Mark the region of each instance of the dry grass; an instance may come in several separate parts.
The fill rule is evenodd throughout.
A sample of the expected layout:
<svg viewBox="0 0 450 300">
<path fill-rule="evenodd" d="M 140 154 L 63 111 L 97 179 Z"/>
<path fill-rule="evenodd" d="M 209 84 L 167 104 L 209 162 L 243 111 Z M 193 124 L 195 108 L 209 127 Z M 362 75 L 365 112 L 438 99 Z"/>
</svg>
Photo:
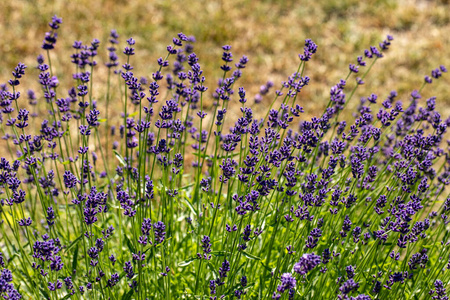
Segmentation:
<svg viewBox="0 0 450 300">
<path fill-rule="evenodd" d="M 0 46 L 0 82 L 6 82 L 10 77 L 10 72 L 20 60 L 30 66 L 22 86 L 38 88 L 36 81 L 37 71 L 33 70 L 36 55 L 41 52 L 40 46 L 50 18 L 54 13 L 63 18 L 56 50 L 52 55 L 59 79 L 64 87 L 70 87 L 73 67 L 70 63 L 71 44 L 75 40 L 89 41 L 98 37 L 105 45 L 110 29 L 116 28 L 120 34 L 122 43 L 131 36 L 137 40 L 137 53 L 132 62 L 138 76 L 148 76 L 156 69 L 156 58 L 165 55 L 165 47 L 179 31 L 197 37 L 196 50 L 205 73 L 210 91 L 214 90 L 215 81 L 221 74 L 220 68 L 221 45 L 230 44 L 236 58 L 245 54 L 251 59 L 240 84 L 248 90 L 251 98 L 258 92 L 259 86 L 270 79 L 278 84 L 294 72 L 306 38 L 312 38 L 319 46 L 318 53 L 307 67 L 306 74 L 312 78 L 311 86 L 302 91 L 301 103 L 310 114 L 320 112 L 326 103 L 329 87 L 347 74 L 348 63 L 355 61 L 369 45 L 376 44 L 388 34 L 392 34 L 395 40 L 386 57 L 378 63 L 366 80 L 367 84 L 359 92 L 359 97 L 375 91 L 382 99 L 393 89 L 397 90 L 402 99 L 406 99 L 409 92 L 419 87 L 425 75 L 440 64 L 450 67 L 450 1 L 401 1 L 376 0 L 372 1 L 339 0 L 293 1 L 289 0 L 267 1 L 238 0 L 234 1 L 200 0 L 187 5 L 185 1 L 165 0 L 154 1 L 138 0 L 63 1 L 59 0 L 22 0 L 18 1 L 0 1 L 2 42 Z M 425 98 L 435 94 L 441 102 L 438 106 L 445 117 L 450 114 L 450 76 L 446 76 L 424 92 Z M 105 81 L 106 68 L 98 68 L 95 79 Z M 100 99 L 104 93 L 98 88 L 95 96 Z M 104 46 L 100 54 L 105 59 L 106 51 Z"/>
</svg>

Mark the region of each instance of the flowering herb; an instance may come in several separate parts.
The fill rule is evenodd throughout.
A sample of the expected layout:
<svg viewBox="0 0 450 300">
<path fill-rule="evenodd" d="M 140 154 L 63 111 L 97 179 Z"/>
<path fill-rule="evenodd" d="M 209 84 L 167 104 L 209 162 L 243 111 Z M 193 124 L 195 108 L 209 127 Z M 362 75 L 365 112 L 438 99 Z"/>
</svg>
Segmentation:
<svg viewBox="0 0 450 300">
<path fill-rule="evenodd" d="M 73 85 L 63 88 L 51 65 L 50 53 L 56 46 L 62 20 L 54 15 L 41 47 L 45 54 L 37 57 L 39 92 L 23 89 L 22 76 L 30 76 L 26 65 L 20 62 L 0 89 L 1 128 L 6 151 L 0 162 L 1 221 L 0 258 L 0 297 L 7 299 L 172 299 L 178 297 L 220 299 L 426 299 L 448 299 L 448 283 L 450 279 L 450 243 L 448 231 L 450 200 L 446 186 L 450 184 L 449 146 L 444 141 L 450 120 L 442 115 L 430 84 L 437 84 L 447 71 L 443 65 L 432 70 L 417 89 L 406 95 L 383 91 L 359 96 L 357 88 L 367 80 L 373 65 L 387 54 L 394 37 L 389 36 L 377 46 L 371 46 L 349 64 L 347 74 L 332 87 L 323 114 L 307 118 L 300 103 L 306 101 L 300 92 L 310 84 L 307 66 L 321 47 L 308 38 L 298 57 L 298 68 L 274 91 L 277 84 L 270 81 L 262 85 L 254 98 L 255 105 L 262 105 L 274 97 L 261 117 L 249 105 L 252 96 L 238 82 L 251 58 L 234 56 L 230 45 L 222 46 L 221 78 L 214 87 L 206 80 L 194 47 L 195 39 L 180 33 L 172 39 L 165 56 L 155 60 L 151 77 L 138 77 L 134 70 L 134 57 L 139 55 L 139 42 L 130 37 L 123 46 L 117 31 L 112 30 L 105 48 L 109 58 L 100 65 L 95 61 L 104 44 L 96 39 L 87 44 L 77 41 L 73 44 Z M 98 86 L 95 76 L 101 67 L 108 71 L 107 89 Z M 123 99 L 112 105 L 115 76 Z M 352 115 L 346 109 L 348 102 L 357 102 Z M 28 101 L 21 101 L 21 92 L 27 91 Z"/>
</svg>

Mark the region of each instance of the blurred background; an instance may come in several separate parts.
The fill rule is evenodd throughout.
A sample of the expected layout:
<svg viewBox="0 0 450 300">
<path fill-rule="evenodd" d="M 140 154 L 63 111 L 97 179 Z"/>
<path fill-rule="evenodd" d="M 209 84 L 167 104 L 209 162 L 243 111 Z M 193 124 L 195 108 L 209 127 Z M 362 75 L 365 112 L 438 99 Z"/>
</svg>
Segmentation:
<svg viewBox="0 0 450 300">
<path fill-rule="evenodd" d="M 298 54 L 303 52 L 304 40 L 310 37 L 318 46 L 318 52 L 307 65 L 305 74 L 311 77 L 311 85 L 302 90 L 299 101 L 309 115 L 321 112 L 328 101 L 330 87 L 347 75 L 349 63 L 356 63 L 356 57 L 371 45 L 377 45 L 389 34 L 393 35 L 394 41 L 383 59 L 379 60 L 366 79 L 366 84 L 358 90 L 356 97 L 367 96 L 373 92 L 383 99 L 394 89 L 398 91 L 401 100 L 407 100 L 410 92 L 420 87 L 424 77 L 441 64 L 450 69 L 450 1 L 402 0 L 397 1 L 381 0 L 366 1 L 352 0 L 277 1 L 229 0 L 186 1 L 164 0 L 81 0 L 73 1 L 51 0 L 0 1 L 0 29 L 2 40 L 0 44 L 0 82 L 7 82 L 11 77 L 11 72 L 19 61 L 29 66 L 19 90 L 25 92 L 29 87 L 39 91 L 37 83 L 36 56 L 43 52 L 40 47 L 51 17 L 55 14 L 63 18 L 56 47 L 52 54 L 52 62 L 64 91 L 74 83 L 70 75 L 76 70 L 70 62 L 70 56 L 73 52 L 71 45 L 76 39 L 88 44 L 94 37 L 101 41 L 95 79 L 97 98 L 103 97 L 102 81 L 106 81 L 108 36 L 111 29 L 116 29 L 120 36 L 119 50 L 124 48 L 126 38 L 133 37 L 136 41 L 136 54 L 130 63 L 134 66 L 136 75 L 149 77 L 157 68 L 156 59 L 167 54 L 165 48 L 179 31 L 196 37 L 194 50 L 198 55 L 207 80 L 206 84 L 211 94 L 223 72 L 220 70 L 222 46 L 227 44 L 232 46 L 232 52 L 236 61 L 243 55 L 248 55 L 249 63 L 238 86 L 244 86 L 252 102 L 260 87 L 269 80 L 275 83 L 270 95 L 263 100 L 263 104 L 269 104 L 282 81 L 295 72 L 299 61 Z M 437 96 L 439 108 L 444 118 L 450 114 L 450 76 L 448 74 L 424 89 L 423 97 Z M 124 62 L 124 56 L 119 56 L 120 63 Z M 268 106 L 262 104 L 261 113 Z M 349 107 L 357 105 L 357 100 Z"/>
</svg>

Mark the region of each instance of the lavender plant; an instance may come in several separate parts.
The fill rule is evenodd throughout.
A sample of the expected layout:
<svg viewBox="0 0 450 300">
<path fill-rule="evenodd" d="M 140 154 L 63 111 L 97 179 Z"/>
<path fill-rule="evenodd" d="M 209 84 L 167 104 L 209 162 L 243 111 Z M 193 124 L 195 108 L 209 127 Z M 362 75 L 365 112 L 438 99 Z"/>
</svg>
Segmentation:
<svg viewBox="0 0 450 300">
<path fill-rule="evenodd" d="M 19 84 L 28 67 L 19 62 L 7 84 L 1 85 L 1 125 L 4 155 L 0 162 L 1 211 L 0 295 L 5 299 L 297 299 L 446 299 L 450 277 L 449 196 L 446 187 L 450 182 L 449 147 L 442 143 L 450 119 L 444 120 L 436 109 L 436 97 L 424 98 L 431 90 L 426 88 L 448 71 L 443 65 L 435 70 L 402 102 L 395 91 L 374 93 L 355 100 L 357 88 L 363 84 L 373 65 L 385 55 L 393 39 L 390 35 L 378 47 L 372 46 L 349 65 L 348 74 L 330 89 L 330 96 L 323 114 L 310 118 L 303 116 L 300 92 L 310 83 L 305 67 L 317 51 L 317 44 L 307 39 L 296 70 L 280 87 L 262 119 L 253 114 L 245 89 L 237 84 L 249 59 L 245 56 L 235 60 L 228 45 L 223 47 L 222 76 L 213 90 L 208 89 L 199 59 L 193 51 L 195 39 L 180 33 L 167 48 L 166 57 L 157 59 L 157 66 L 149 79 L 138 77 L 132 72 L 136 41 L 130 37 L 119 55 L 119 33 L 111 31 L 108 48 L 109 60 L 101 65 L 95 60 L 101 44 L 97 38 L 88 44 L 77 41 L 73 45 L 73 86 L 66 89 L 60 85 L 50 59 L 62 20 L 54 15 L 42 46 L 44 54 L 37 57 L 39 92 L 27 91 L 28 103 L 21 96 L 25 89 Z M 99 68 L 108 69 L 106 94 L 96 93 L 95 75 Z M 268 82 L 255 97 L 256 105 L 269 95 L 274 83 Z M 350 101 L 359 103 L 352 116 L 345 111 Z"/>
</svg>

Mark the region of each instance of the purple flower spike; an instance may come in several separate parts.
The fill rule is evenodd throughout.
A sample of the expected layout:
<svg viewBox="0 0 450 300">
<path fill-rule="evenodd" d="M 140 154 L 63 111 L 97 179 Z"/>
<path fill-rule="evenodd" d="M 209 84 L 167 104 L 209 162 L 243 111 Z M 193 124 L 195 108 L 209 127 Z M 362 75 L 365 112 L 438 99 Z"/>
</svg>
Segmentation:
<svg viewBox="0 0 450 300">
<path fill-rule="evenodd" d="M 54 49 L 54 45 L 56 44 L 58 34 L 57 36 L 56 30 L 60 27 L 59 26 L 62 22 L 62 18 L 58 18 L 55 14 L 55 16 L 53 16 L 52 20 L 49 24 L 52 30 L 50 32 L 46 32 L 44 40 L 42 45 L 42 49 L 47 50 L 49 50 Z"/>
<path fill-rule="evenodd" d="M 300 258 L 299 262 L 294 265 L 294 271 L 299 274 L 301 275 L 305 275 L 312 270 L 318 265 L 321 263 L 321 257 L 318 255 L 316 255 L 313 253 L 309 254 L 305 254 Z"/>
</svg>

